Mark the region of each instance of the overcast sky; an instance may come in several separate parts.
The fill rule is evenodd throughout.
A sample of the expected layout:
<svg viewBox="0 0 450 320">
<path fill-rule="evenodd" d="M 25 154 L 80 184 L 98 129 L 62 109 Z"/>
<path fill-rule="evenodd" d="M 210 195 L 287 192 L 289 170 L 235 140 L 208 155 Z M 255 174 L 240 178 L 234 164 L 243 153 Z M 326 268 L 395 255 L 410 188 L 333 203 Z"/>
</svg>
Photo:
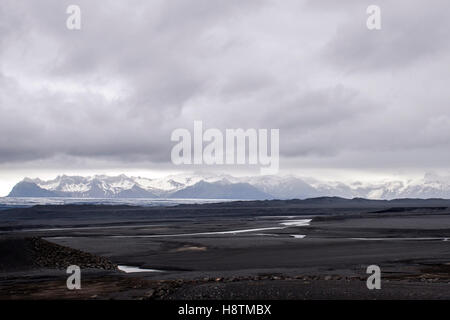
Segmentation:
<svg viewBox="0 0 450 320">
<path fill-rule="evenodd" d="M 7 193 L 12 185 L 25 176 L 48 177 L 60 174 L 125 173 L 146 173 L 150 175 L 190 169 L 172 166 L 170 159 L 170 134 L 176 128 L 192 128 L 194 120 L 203 120 L 204 127 L 227 128 L 280 128 L 280 172 L 325 177 L 350 176 L 361 179 L 400 175 L 410 176 L 432 171 L 450 171 L 450 2 L 446 0 L 345 0 L 222 0 L 144 0 L 140 1 L 74 0 L 0 0 L 0 195 Z M 366 28 L 366 9 L 371 3 L 381 6 L 382 30 L 371 31 Z M 81 30 L 73 31 L 66 28 L 66 7 L 71 4 L 80 5 L 82 17 Z"/>
</svg>

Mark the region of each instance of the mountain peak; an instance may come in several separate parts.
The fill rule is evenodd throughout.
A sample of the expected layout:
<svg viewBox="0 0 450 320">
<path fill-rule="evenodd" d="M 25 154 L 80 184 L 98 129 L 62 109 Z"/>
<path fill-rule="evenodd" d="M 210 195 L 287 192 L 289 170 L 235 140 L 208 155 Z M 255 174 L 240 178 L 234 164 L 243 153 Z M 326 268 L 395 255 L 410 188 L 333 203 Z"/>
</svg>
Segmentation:
<svg viewBox="0 0 450 320">
<path fill-rule="evenodd" d="M 291 175 L 283 176 L 264 176 L 236 177 L 228 175 L 201 174 L 181 174 L 160 178 L 130 177 L 124 174 L 116 176 L 96 175 L 88 177 L 61 175 L 54 179 L 45 181 L 38 179 L 25 178 L 12 189 L 10 197 L 50 196 L 87 198 L 98 197 L 112 198 L 129 197 L 152 198 L 168 198 L 181 197 L 185 198 L 242 199 L 301 199 L 323 197 L 331 197 L 354 198 L 357 202 L 359 198 L 374 199 L 417 198 L 450 198 L 450 185 L 447 178 L 430 173 L 425 175 L 422 180 L 414 181 L 404 181 L 396 180 L 373 183 L 363 183 L 323 182 L 310 178 L 302 178 Z"/>
</svg>

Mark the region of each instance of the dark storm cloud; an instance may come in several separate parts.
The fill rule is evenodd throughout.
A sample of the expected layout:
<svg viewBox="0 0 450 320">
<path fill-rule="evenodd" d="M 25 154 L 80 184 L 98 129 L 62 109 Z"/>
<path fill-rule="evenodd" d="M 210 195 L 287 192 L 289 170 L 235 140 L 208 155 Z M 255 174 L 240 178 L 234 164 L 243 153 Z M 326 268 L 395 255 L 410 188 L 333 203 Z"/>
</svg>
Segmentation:
<svg viewBox="0 0 450 320">
<path fill-rule="evenodd" d="M 0 7 L 0 163 L 18 163 L 54 157 L 64 159 L 70 167 L 70 157 L 118 163 L 170 163 L 171 131 L 179 127 L 192 128 L 193 120 L 203 120 L 207 127 L 230 128 L 280 128 L 281 156 L 299 166 L 317 161 L 318 166 L 347 166 L 351 157 L 355 167 L 397 165 L 403 161 L 417 166 L 446 164 L 450 158 L 450 116 L 448 83 L 450 79 L 450 59 L 448 43 L 450 23 L 446 17 L 450 4 L 444 1 L 378 1 L 382 11 L 382 31 L 368 31 L 365 25 L 368 1 L 213 1 L 209 0 L 171 1 L 61 1 L 57 0 L 21 1 L 2 0 Z M 82 9 L 82 31 L 70 31 L 65 28 L 66 6 L 77 3 Z M 409 158 L 421 152 L 441 156 L 428 163 L 428 156 Z"/>
</svg>

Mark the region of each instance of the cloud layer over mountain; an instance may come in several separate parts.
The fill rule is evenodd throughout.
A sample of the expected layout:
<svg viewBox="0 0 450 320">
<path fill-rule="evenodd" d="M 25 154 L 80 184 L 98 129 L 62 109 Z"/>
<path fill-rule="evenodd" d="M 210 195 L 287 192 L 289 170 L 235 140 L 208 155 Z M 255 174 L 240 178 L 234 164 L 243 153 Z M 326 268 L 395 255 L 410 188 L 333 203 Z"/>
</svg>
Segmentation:
<svg viewBox="0 0 450 320">
<path fill-rule="evenodd" d="M 194 120 L 203 120 L 207 127 L 224 128 L 280 128 L 280 169 L 287 171 L 300 168 L 400 172 L 438 170 L 450 170 L 450 92 L 447 88 L 450 78 L 450 37 L 449 1 L 433 0 L 426 3 L 419 0 L 377 1 L 382 10 L 382 31 L 370 32 L 366 27 L 366 8 L 372 1 L 255 0 L 245 1 L 176 0 L 76 1 L 82 11 L 82 30 L 70 32 L 66 27 L 66 7 L 73 2 L 60 0 L 24 1 L 2 0 L 0 4 L 0 178 L 13 170 L 35 168 L 51 170 L 90 168 L 170 168 L 170 133 L 176 128 L 191 128 Z"/>
</svg>

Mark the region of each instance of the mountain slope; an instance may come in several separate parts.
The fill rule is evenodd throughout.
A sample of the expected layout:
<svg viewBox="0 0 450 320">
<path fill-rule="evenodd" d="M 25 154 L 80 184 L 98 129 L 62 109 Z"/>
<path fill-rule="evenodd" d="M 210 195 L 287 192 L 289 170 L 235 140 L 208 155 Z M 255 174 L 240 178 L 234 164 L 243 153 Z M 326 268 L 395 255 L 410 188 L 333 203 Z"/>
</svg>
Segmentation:
<svg viewBox="0 0 450 320">
<path fill-rule="evenodd" d="M 36 184 L 32 182 L 26 181 L 21 181 L 13 187 L 13 188 L 9 194 L 8 197 L 58 197 L 59 195 L 55 192 L 51 191 L 41 188 Z"/>
<path fill-rule="evenodd" d="M 117 198 L 157 198 L 159 197 L 155 194 L 140 187 L 136 185 L 135 184 L 132 188 L 120 191 L 116 195 Z"/>
<path fill-rule="evenodd" d="M 283 199 L 302 199 L 320 196 L 325 194 L 319 192 L 319 191 L 304 181 L 303 179 L 291 176 L 284 177 L 272 176 L 259 176 L 257 177 L 244 178 L 243 180 L 262 191 L 273 196 L 274 198 Z"/>
<path fill-rule="evenodd" d="M 272 199 L 272 196 L 259 190 L 253 186 L 247 183 L 230 183 L 216 182 L 212 183 L 201 181 L 194 185 L 175 192 L 170 195 L 170 197 L 175 198 L 209 199 L 253 199 L 257 200 L 262 199 Z"/>
</svg>

